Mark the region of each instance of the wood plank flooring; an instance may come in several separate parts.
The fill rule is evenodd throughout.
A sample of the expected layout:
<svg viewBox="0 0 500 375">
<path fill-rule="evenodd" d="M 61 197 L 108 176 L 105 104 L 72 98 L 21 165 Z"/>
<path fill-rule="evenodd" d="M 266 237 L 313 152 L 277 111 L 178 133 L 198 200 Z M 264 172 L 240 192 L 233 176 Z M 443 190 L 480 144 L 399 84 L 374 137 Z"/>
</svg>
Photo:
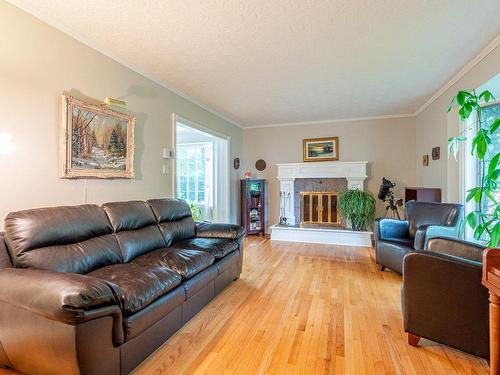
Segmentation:
<svg viewBox="0 0 500 375">
<path fill-rule="evenodd" d="M 400 300 L 401 277 L 389 271 L 379 272 L 375 266 L 373 249 L 365 248 L 282 242 L 272 242 L 266 238 L 254 238 L 247 239 L 243 274 L 240 279 L 227 288 L 135 371 L 135 375 L 156 374 L 423 374 L 488 374 L 488 367 L 486 361 L 426 340 L 421 340 L 421 348 L 408 346 L 402 327 Z"/>
<path fill-rule="evenodd" d="M 376 269 L 373 249 L 352 247 L 281 242 L 273 242 L 264 238 L 253 237 L 246 241 L 244 268 L 241 278 L 227 288 L 172 337 L 135 371 L 135 375 L 166 374 L 393 374 L 488 374 L 488 367 L 486 361 L 426 340 L 421 340 L 421 348 L 408 346 L 402 327 L 400 300 L 401 277 L 389 271 L 381 272 Z M 0 374 L 13 374 L 14 372 L 0 370 Z"/>
</svg>

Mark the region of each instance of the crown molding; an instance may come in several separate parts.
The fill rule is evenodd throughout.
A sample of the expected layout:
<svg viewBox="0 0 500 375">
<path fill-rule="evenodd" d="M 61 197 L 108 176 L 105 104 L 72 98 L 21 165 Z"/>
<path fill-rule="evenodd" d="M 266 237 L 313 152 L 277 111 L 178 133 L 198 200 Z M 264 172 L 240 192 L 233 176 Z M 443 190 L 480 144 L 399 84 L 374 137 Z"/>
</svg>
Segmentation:
<svg viewBox="0 0 500 375">
<path fill-rule="evenodd" d="M 248 126 L 244 127 L 244 129 L 266 128 L 279 127 L 310 125 L 329 124 L 333 123 L 348 122 L 362 121 L 377 120 L 390 119 L 407 118 L 414 117 L 414 114 L 397 114 L 393 115 L 372 116 L 368 117 L 347 118 L 337 119 L 331 119 L 315 121 L 292 122 L 288 123 L 282 123 L 268 124 Z"/>
<path fill-rule="evenodd" d="M 84 37 L 73 31 L 62 23 L 58 22 L 52 17 L 44 13 L 39 11 L 28 5 L 24 4 L 22 0 L 6 0 L 7 2 L 60 31 L 90 48 L 113 60 L 153 82 L 198 106 L 210 113 L 242 129 L 243 129 L 243 126 L 234 120 L 219 112 L 211 108 L 205 104 L 185 93 L 168 84 L 168 83 L 132 64 L 131 64 L 100 46 L 94 41 Z"/>
<path fill-rule="evenodd" d="M 419 108 L 415 111 L 414 116 L 418 116 L 422 112 L 428 107 L 443 94 L 452 86 L 456 83 L 466 74 L 470 71 L 494 50 L 500 45 L 500 33 L 482 50 L 473 58 L 454 76 L 439 89 Z"/>
</svg>

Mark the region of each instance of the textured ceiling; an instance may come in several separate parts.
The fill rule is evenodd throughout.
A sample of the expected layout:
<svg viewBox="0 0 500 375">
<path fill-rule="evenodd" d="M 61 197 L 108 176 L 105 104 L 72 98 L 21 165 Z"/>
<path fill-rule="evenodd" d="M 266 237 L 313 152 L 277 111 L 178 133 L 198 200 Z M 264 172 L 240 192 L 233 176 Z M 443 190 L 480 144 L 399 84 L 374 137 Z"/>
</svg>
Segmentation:
<svg viewBox="0 0 500 375">
<path fill-rule="evenodd" d="M 413 113 L 459 70 L 500 33 L 500 0 L 286 0 L 171 0 L 167 1 L 147 0 L 10 0 L 16 5 L 77 36 L 92 46 L 107 53 L 178 90 L 244 126 L 405 114 Z"/>
</svg>

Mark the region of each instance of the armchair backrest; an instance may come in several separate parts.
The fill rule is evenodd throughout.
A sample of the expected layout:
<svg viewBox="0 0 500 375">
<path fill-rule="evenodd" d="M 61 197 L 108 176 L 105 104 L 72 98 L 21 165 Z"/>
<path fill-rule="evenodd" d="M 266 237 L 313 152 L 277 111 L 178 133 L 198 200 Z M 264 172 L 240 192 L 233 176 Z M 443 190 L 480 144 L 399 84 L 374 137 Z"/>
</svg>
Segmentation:
<svg viewBox="0 0 500 375">
<path fill-rule="evenodd" d="M 406 217 L 409 223 L 409 232 L 410 238 L 414 238 L 418 227 L 425 225 L 455 226 L 460 224 L 463 210 L 463 206 L 459 204 L 438 203 L 432 202 L 410 201 L 406 203 Z"/>
</svg>

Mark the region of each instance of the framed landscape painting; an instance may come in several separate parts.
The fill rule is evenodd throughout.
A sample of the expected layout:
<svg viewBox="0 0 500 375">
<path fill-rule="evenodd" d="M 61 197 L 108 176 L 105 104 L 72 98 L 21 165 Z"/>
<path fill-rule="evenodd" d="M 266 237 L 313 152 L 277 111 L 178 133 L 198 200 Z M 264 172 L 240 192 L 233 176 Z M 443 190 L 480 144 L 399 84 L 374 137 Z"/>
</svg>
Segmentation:
<svg viewBox="0 0 500 375">
<path fill-rule="evenodd" d="M 62 95 L 62 120 L 60 138 L 60 177 L 65 178 L 134 178 L 134 139 L 135 117 L 131 115 L 126 114 L 109 109 L 106 105 L 96 105 L 83 102 L 72 97 Z"/>
<path fill-rule="evenodd" d="M 303 139 L 303 162 L 324 161 L 333 161 L 339 159 L 339 146 L 338 137 L 327 137 L 323 138 L 319 138 Z"/>
</svg>

